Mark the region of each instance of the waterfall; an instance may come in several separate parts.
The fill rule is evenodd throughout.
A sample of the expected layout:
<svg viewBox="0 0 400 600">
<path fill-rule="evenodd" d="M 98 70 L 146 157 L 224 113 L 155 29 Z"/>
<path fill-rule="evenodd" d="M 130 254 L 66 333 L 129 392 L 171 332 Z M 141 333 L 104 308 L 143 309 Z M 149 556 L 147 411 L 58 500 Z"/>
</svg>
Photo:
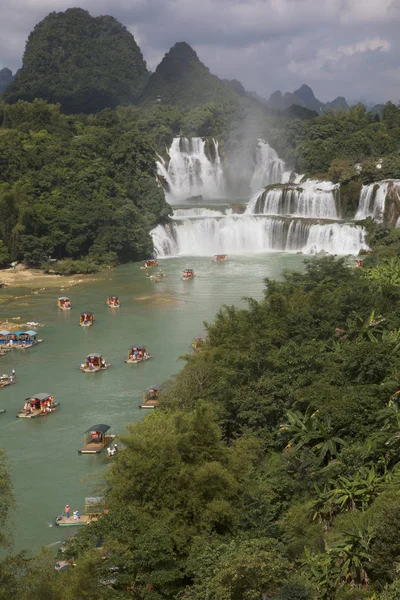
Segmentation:
<svg viewBox="0 0 400 600">
<path fill-rule="evenodd" d="M 363 249 L 368 249 L 365 240 L 366 233 L 364 228 L 354 224 L 334 222 L 340 220 L 340 186 L 329 181 L 303 180 L 301 175 L 295 176 L 285 169 L 284 162 L 266 141 L 259 139 L 257 143 L 255 166 L 250 184 L 252 190 L 257 190 L 246 206 L 237 201 L 229 206 L 217 141 L 210 139 L 177 137 L 173 140 L 167 159 L 159 158 L 157 164 L 159 177 L 164 187 L 167 201 L 174 206 L 174 213 L 167 223 L 158 226 L 151 231 L 155 254 L 159 257 L 184 255 L 211 256 L 218 253 L 227 254 L 262 253 L 272 251 L 315 253 L 356 254 Z M 386 192 L 380 188 L 383 199 L 376 192 L 363 189 L 358 213 L 372 211 L 382 213 Z M 272 183 L 277 186 L 268 188 Z"/>
<path fill-rule="evenodd" d="M 307 180 L 300 184 L 292 184 L 283 186 L 279 188 L 268 189 L 264 189 L 256 193 L 251 199 L 246 210 L 246 214 L 285 215 L 313 218 L 335 219 L 339 218 L 337 207 L 337 197 L 340 193 L 339 184 L 334 184 L 328 181 L 321 181 Z"/>
<path fill-rule="evenodd" d="M 363 185 L 361 190 L 358 209 L 355 216 L 355 220 L 360 220 L 371 217 L 378 221 L 382 221 L 385 208 L 386 197 L 388 190 L 388 182 L 382 182 L 378 183 L 374 183 L 367 185 Z"/>
<path fill-rule="evenodd" d="M 254 193 L 264 187 L 273 184 L 288 182 L 290 177 L 290 171 L 285 171 L 285 164 L 283 160 L 279 158 L 275 150 L 265 141 L 261 139 L 258 139 L 256 152 L 255 167 L 250 183 L 251 192 Z"/>
<path fill-rule="evenodd" d="M 164 160 L 160 155 L 157 164 L 158 175 L 166 182 L 166 199 L 170 204 L 179 203 L 190 197 L 200 196 L 204 199 L 221 198 L 225 197 L 225 188 L 224 177 L 218 147 L 218 142 L 213 139 L 175 137 L 168 152 L 169 160 Z"/>
<path fill-rule="evenodd" d="M 216 253 L 236 254 L 257 253 L 272 251 L 299 251 L 307 253 L 314 253 L 322 251 L 335 254 L 356 254 L 362 249 L 368 249 L 365 240 L 365 230 L 358 226 L 334 223 L 315 223 L 306 220 L 244 215 L 231 215 L 233 216 L 209 217 L 172 221 L 166 225 L 159 225 L 151 232 L 156 255 L 160 257 L 182 255 L 210 256 Z"/>
</svg>

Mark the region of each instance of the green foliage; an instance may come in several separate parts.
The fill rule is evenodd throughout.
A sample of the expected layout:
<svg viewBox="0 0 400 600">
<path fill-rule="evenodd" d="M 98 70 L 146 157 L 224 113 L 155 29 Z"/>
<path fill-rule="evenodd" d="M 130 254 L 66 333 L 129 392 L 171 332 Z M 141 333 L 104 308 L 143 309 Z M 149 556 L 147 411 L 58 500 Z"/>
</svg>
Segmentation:
<svg viewBox="0 0 400 600">
<path fill-rule="evenodd" d="M 10 512 L 14 505 L 14 501 L 11 478 L 7 458 L 4 450 L 0 449 L 0 546 L 10 546 L 9 529 L 9 524 Z"/>
<path fill-rule="evenodd" d="M 46 265 L 49 256 L 58 259 L 72 259 L 65 263 L 61 262 L 52 269 L 59 273 L 94 272 L 101 264 L 112 264 L 145 258 L 152 253 L 152 242 L 148 232 L 170 211 L 156 182 L 155 152 L 151 139 L 143 132 L 138 131 L 132 123 L 124 123 L 118 113 L 108 109 L 91 118 L 67 117 L 61 114 L 59 106 L 52 106 L 40 100 L 31 104 L 21 101 L 5 108 L 5 122 L 11 129 L 0 129 L 0 236 L 6 248 L 0 250 L 0 265 L 10 260 L 22 260 L 33 266 Z M 88 255 L 84 264 L 80 259 Z"/>
<path fill-rule="evenodd" d="M 63 12 L 52 12 L 35 27 L 28 39 L 25 50 L 22 67 L 3 95 L 6 102 L 12 104 L 19 100 L 33 101 L 37 98 L 54 103 L 59 102 L 64 113 L 91 113 L 100 111 L 106 107 L 114 108 L 118 105 L 132 102 L 141 92 L 147 80 L 148 75 L 145 63 L 139 48 L 130 32 L 115 19 L 109 16 L 91 17 L 88 12 L 79 8 L 71 8 Z"/>
</svg>

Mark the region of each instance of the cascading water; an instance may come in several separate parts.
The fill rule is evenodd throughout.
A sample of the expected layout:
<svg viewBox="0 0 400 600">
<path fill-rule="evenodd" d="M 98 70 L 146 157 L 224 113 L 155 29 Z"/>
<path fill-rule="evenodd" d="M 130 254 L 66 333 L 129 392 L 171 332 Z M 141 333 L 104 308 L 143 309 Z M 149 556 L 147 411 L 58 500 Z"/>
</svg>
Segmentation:
<svg viewBox="0 0 400 600">
<path fill-rule="evenodd" d="M 250 187 L 253 194 L 262 188 L 268 185 L 288 182 L 290 177 L 290 171 L 285 171 L 285 162 L 279 158 L 275 150 L 265 141 L 261 139 L 258 139 L 256 152 L 255 167 L 250 183 Z"/>
<path fill-rule="evenodd" d="M 200 196 L 204 199 L 215 198 L 222 198 L 226 195 L 223 171 L 219 154 L 218 143 L 213 139 L 175 137 L 168 152 L 169 160 L 164 160 L 161 156 L 157 162 L 158 175 L 166 182 L 166 200 L 171 204 L 178 203 L 192 197 Z"/>
<path fill-rule="evenodd" d="M 388 182 L 381 182 L 362 186 L 360 196 L 358 209 L 355 216 L 355 220 L 362 220 L 368 217 L 371 217 L 378 221 L 382 221 L 385 208 L 386 197 L 388 190 Z"/>
<path fill-rule="evenodd" d="M 289 215 L 310 218 L 316 218 L 335 219 L 339 218 L 338 209 L 339 184 L 334 184 L 328 181 L 321 181 L 307 180 L 301 184 L 291 184 L 283 186 L 280 188 L 262 190 L 256 193 L 249 202 L 245 212 L 249 214 L 280 215 Z"/>
<path fill-rule="evenodd" d="M 365 230 L 358 226 L 334 223 L 315 223 L 301 219 L 294 219 L 235 215 L 221 218 L 207 217 L 173 222 L 165 226 L 159 225 L 152 232 L 154 246 L 157 256 L 162 257 L 176 255 L 210 256 L 216 253 L 234 254 L 257 253 L 272 251 L 299 251 L 307 253 L 316 253 L 322 251 L 335 254 L 349 254 L 358 253 L 360 249 L 368 249 L 365 240 Z"/>
<path fill-rule="evenodd" d="M 229 199 L 222 207 L 221 200 L 226 192 L 221 162 L 218 153 L 218 144 L 213 140 L 175 138 L 169 151 L 169 161 L 159 160 L 158 173 L 165 181 L 167 202 L 176 206 L 172 218 L 165 225 L 159 225 L 151 232 L 155 253 L 159 257 L 182 255 L 210 256 L 217 253 L 230 254 L 258 253 L 274 251 L 317 253 L 322 251 L 335 254 L 356 254 L 362 249 L 368 249 L 365 240 L 366 231 L 361 227 L 353 224 L 333 222 L 340 218 L 340 186 L 327 181 L 302 180 L 302 175 L 294 179 L 274 150 L 264 140 L 258 140 L 256 165 L 251 180 L 251 187 L 259 188 L 274 183 L 286 183 L 276 188 L 262 189 L 253 196 L 243 212 L 244 205 L 234 204 L 229 208 Z"/>
</svg>

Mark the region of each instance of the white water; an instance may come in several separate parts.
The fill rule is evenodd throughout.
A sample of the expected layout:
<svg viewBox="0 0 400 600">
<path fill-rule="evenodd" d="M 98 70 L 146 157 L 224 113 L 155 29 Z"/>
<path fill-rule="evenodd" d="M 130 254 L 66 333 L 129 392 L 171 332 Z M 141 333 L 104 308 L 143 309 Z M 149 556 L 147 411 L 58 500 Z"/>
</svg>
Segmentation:
<svg viewBox="0 0 400 600">
<path fill-rule="evenodd" d="M 378 221 L 382 221 L 385 208 L 386 197 L 388 189 L 388 182 L 380 182 L 362 186 L 359 202 L 358 210 L 355 216 L 355 220 L 360 220 L 371 217 Z"/>
<path fill-rule="evenodd" d="M 339 184 L 334 184 L 328 181 L 307 180 L 299 185 L 292 184 L 283 188 L 272 189 L 268 190 L 261 190 L 254 195 L 249 202 L 245 214 L 288 215 L 310 218 L 316 218 L 335 219 L 339 218 L 336 199 L 339 194 Z"/>
<path fill-rule="evenodd" d="M 167 182 L 166 199 L 170 204 L 179 203 L 190 197 L 201 196 L 205 199 L 214 198 L 223 198 L 226 194 L 225 189 L 224 176 L 218 150 L 218 142 L 197 137 L 193 138 L 175 137 L 168 152 L 169 160 L 165 161 L 161 156 L 157 162 L 158 174 Z M 212 160 L 207 156 L 206 147 L 209 143 L 212 156 Z"/>
<path fill-rule="evenodd" d="M 156 255 L 160 257 L 181 255 L 208 256 L 218 253 L 234 254 L 257 253 L 272 251 L 300 251 L 306 253 L 313 253 L 323 251 L 334 254 L 356 254 L 361 249 L 366 249 L 364 228 L 345 224 L 331 223 L 326 224 L 314 223 L 300 219 L 289 219 L 236 215 L 222 218 L 211 217 L 200 219 L 189 219 L 158 226 L 152 231 L 153 241 Z"/>
<path fill-rule="evenodd" d="M 279 158 L 276 152 L 268 143 L 261 139 L 258 139 L 257 144 L 255 166 L 253 174 L 250 183 L 251 192 L 252 194 L 264 187 L 272 184 L 289 182 L 291 172 L 285 170 L 285 161 Z"/>
<path fill-rule="evenodd" d="M 327 181 L 307 180 L 301 183 L 302 175 L 294 177 L 285 168 L 284 162 L 264 140 L 258 140 L 256 152 L 256 164 L 251 180 L 251 188 L 258 188 L 275 183 L 293 181 L 284 188 L 268 190 L 262 189 L 251 198 L 244 214 L 234 214 L 232 209 L 220 205 L 225 193 L 224 176 L 216 142 L 199 138 L 175 138 L 169 151 L 169 161 L 159 160 L 157 173 L 165 179 L 168 186 L 165 197 L 169 203 L 177 206 L 170 221 L 164 225 L 159 225 L 151 232 L 155 253 L 158 257 L 177 256 L 210 256 L 217 253 L 232 254 L 259 253 L 273 251 L 316 253 L 323 251 L 334 254 L 356 254 L 362 249 L 367 249 L 364 228 L 330 221 L 339 219 L 339 186 Z M 201 205 L 206 198 L 207 208 Z M 192 196 L 200 196 L 197 201 Z"/>
<path fill-rule="evenodd" d="M 203 208 L 204 207 L 193 207 L 195 208 L 174 209 L 173 216 L 174 220 L 186 218 L 191 218 L 214 217 L 221 217 L 225 215 L 229 215 L 233 212 L 231 208 L 227 208 L 219 210 Z"/>
</svg>

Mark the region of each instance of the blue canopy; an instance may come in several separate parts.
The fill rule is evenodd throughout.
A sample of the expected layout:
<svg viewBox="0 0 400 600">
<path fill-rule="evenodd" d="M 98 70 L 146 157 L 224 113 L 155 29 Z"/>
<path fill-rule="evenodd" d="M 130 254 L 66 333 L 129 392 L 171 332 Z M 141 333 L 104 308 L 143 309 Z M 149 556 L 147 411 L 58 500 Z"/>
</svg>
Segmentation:
<svg viewBox="0 0 400 600">
<path fill-rule="evenodd" d="M 10 332 L 6 330 L 1 330 L 0 333 L 1 336 L 5 336 L 10 335 Z"/>
<path fill-rule="evenodd" d="M 37 332 L 33 330 L 29 330 L 24 333 L 29 336 L 30 336 L 30 337 L 38 335 L 37 334 Z"/>
<path fill-rule="evenodd" d="M 145 350 L 145 346 L 141 345 L 133 345 L 132 344 L 131 349 L 144 350 Z"/>
<path fill-rule="evenodd" d="M 17 331 L 19 332 L 12 332 L 12 336 L 13 335 L 19 336 L 24 334 L 26 332 Z"/>
</svg>

